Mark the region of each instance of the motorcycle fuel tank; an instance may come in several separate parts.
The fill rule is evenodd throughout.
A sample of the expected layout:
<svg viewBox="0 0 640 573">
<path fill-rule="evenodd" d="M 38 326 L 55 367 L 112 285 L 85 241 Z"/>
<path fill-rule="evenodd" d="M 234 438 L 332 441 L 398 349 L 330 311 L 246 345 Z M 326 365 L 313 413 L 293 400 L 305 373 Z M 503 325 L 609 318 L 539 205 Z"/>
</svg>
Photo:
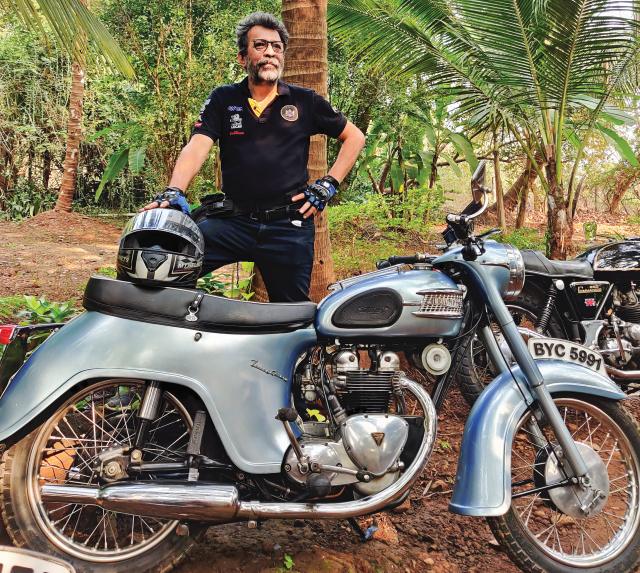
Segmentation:
<svg viewBox="0 0 640 573">
<path fill-rule="evenodd" d="M 341 340 L 354 339 L 376 339 L 449 337 L 458 335 L 462 323 L 464 291 L 448 276 L 442 272 L 429 268 L 408 270 L 401 265 L 392 267 L 338 282 L 330 287 L 333 292 L 320 303 L 316 317 L 316 328 L 319 337 L 336 338 Z"/>
<path fill-rule="evenodd" d="M 593 258 L 594 278 L 603 280 L 616 281 L 640 281 L 640 241 L 634 240 L 630 240 L 606 245 L 597 250 Z"/>
</svg>

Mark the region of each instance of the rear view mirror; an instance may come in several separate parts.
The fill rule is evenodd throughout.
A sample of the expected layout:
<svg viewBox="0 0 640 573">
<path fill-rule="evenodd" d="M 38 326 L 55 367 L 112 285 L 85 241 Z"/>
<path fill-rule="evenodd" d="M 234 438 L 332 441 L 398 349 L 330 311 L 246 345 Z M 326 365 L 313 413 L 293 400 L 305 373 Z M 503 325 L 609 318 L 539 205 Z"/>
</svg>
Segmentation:
<svg viewBox="0 0 640 573">
<path fill-rule="evenodd" d="M 486 160 L 480 160 L 477 167 L 472 176 L 471 181 L 471 189 L 473 196 L 473 200 L 477 203 L 481 202 L 482 196 L 484 192 L 486 192 L 485 186 L 486 164 Z"/>
<path fill-rule="evenodd" d="M 484 186 L 485 182 L 486 166 L 486 160 L 480 160 L 477 167 L 472 176 L 471 183 L 472 187 Z"/>
</svg>

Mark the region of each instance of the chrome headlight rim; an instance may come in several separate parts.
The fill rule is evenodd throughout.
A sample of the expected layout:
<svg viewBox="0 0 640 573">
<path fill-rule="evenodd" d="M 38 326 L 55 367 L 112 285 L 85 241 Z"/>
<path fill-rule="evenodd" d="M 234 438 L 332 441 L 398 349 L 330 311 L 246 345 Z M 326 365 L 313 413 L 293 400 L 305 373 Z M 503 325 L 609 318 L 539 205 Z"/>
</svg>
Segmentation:
<svg viewBox="0 0 640 573">
<path fill-rule="evenodd" d="M 520 250 L 513 246 L 505 243 L 504 245 L 508 263 L 509 275 L 509 280 L 503 295 L 507 299 L 512 299 L 517 297 L 522 292 L 525 282 L 526 277 L 524 260 Z"/>
</svg>

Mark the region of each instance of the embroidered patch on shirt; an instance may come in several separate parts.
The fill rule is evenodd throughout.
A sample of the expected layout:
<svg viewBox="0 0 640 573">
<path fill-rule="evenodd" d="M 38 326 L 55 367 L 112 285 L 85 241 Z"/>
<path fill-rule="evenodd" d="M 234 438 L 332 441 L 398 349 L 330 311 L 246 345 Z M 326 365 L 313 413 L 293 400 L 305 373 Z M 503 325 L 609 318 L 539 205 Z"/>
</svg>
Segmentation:
<svg viewBox="0 0 640 573">
<path fill-rule="evenodd" d="M 237 112 L 236 114 L 232 114 L 230 118 L 230 126 L 231 130 L 235 130 L 242 129 L 243 125 L 242 124 L 242 117 Z"/>
<path fill-rule="evenodd" d="M 298 111 L 296 106 L 292 105 L 284 105 L 281 110 L 281 114 L 282 118 L 290 122 L 295 122 L 298 118 Z"/>
</svg>

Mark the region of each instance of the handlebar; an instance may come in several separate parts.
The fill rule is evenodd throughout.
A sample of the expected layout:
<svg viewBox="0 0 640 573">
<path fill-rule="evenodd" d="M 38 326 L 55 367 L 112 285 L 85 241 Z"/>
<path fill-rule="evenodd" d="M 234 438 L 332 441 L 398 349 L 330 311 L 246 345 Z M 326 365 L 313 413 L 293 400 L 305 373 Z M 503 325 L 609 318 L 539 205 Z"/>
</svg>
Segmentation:
<svg viewBox="0 0 640 573">
<path fill-rule="evenodd" d="M 435 256 L 424 254 L 414 254 L 416 255 L 402 256 L 391 256 L 386 259 L 383 259 L 376 262 L 376 268 L 381 269 L 388 268 L 395 265 L 402 264 L 413 264 L 423 262 L 430 262 L 436 258 Z"/>
</svg>

